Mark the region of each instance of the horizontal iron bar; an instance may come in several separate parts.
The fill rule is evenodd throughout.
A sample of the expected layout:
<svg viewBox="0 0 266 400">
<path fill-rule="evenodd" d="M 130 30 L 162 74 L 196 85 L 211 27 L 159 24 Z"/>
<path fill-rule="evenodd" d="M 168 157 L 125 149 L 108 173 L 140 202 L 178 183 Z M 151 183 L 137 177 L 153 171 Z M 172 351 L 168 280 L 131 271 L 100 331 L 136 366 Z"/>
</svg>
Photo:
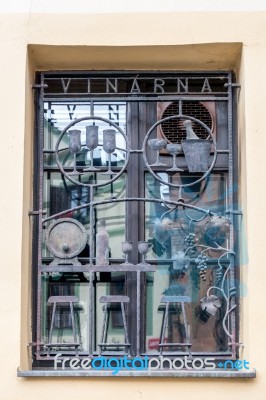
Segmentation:
<svg viewBox="0 0 266 400">
<path fill-rule="evenodd" d="M 29 342 L 28 345 L 28 347 L 35 347 L 39 345 L 40 346 L 42 346 L 46 344 L 43 342 L 38 342 L 40 343 L 34 342 Z"/>
<path fill-rule="evenodd" d="M 88 265 L 81 265 L 83 266 L 77 265 L 79 266 L 71 265 L 42 265 L 41 268 L 41 272 L 89 272 L 90 270 L 90 266 Z"/>
<path fill-rule="evenodd" d="M 227 70 L 214 70 L 210 71 L 202 70 L 193 71 L 189 70 L 187 71 L 165 70 L 160 71 L 154 70 L 107 70 L 90 71 L 86 70 L 71 70 L 67 71 L 46 71 L 40 73 L 45 79 L 50 77 L 63 78 L 66 76 L 71 76 L 86 75 L 86 77 L 111 75 L 126 76 L 134 75 L 138 74 L 140 76 L 156 76 L 154 77 L 163 76 L 170 76 L 174 74 L 174 77 L 187 75 L 196 77 L 201 76 L 203 77 L 208 76 L 220 78 L 228 78 L 230 72 Z"/>
<path fill-rule="evenodd" d="M 134 265 L 129 263 L 130 264 L 109 265 L 105 266 L 99 265 L 91 265 L 77 266 L 61 265 L 47 266 L 41 265 L 41 272 L 135 272 L 139 271 L 144 272 L 156 272 L 156 265 L 144 264 L 138 264 Z"/>
<path fill-rule="evenodd" d="M 62 101 L 67 102 L 78 102 L 82 101 L 82 96 L 87 98 L 83 100 L 87 102 L 88 101 L 98 99 L 98 102 L 154 102 L 163 101 L 161 102 L 170 101 L 174 101 L 178 100 L 189 101 L 187 100 L 194 101 L 225 101 L 230 100 L 226 93 L 223 97 L 217 96 L 219 97 L 211 96 L 193 96 L 189 95 L 185 96 L 166 96 L 148 97 L 142 96 L 144 97 L 98 97 L 100 96 L 92 97 L 93 96 L 88 97 L 88 94 L 84 94 L 80 93 L 75 97 L 61 97 L 60 99 L 58 94 L 56 94 L 56 98 L 48 97 L 44 94 L 43 99 L 46 102 L 58 102 Z M 63 93 L 62 96 L 66 96 Z"/>
<path fill-rule="evenodd" d="M 217 361 L 225 361 L 232 358 L 232 351 L 226 351 L 222 353 L 212 352 L 200 352 L 190 351 L 190 355 L 194 357 L 198 356 L 204 358 L 205 357 L 214 356 Z M 58 352 L 51 350 L 50 355 L 51 356 L 47 356 L 47 351 L 41 351 L 39 355 L 36 355 L 36 359 L 39 360 L 54 360 L 54 356 L 58 354 Z M 185 351 L 165 352 L 163 353 L 168 353 L 170 358 L 173 359 L 177 355 L 181 356 L 185 356 L 189 352 Z M 72 350 L 65 350 L 63 349 L 59 351 L 63 355 L 57 358 L 62 359 L 68 355 L 72 355 L 76 356 L 76 352 Z M 150 358 L 161 356 L 159 351 L 154 352 L 144 353 L 139 354 L 142 357 L 146 356 Z M 79 351 L 79 358 L 89 357 L 89 351 Z M 94 351 L 92 357 L 98 357 L 100 352 Z M 121 352 L 115 352 L 118 357 L 121 356 Z M 113 351 L 112 354 L 105 354 L 106 357 L 113 355 Z M 46 343 L 39 343 L 40 345 L 44 345 Z"/>
<path fill-rule="evenodd" d="M 110 75 L 116 75 L 117 79 L 133 80 L 131 79 L 146 80 L 153 80 L 154 78 L 163 77 L 169 79 L 175 79 L 179 77 L 183 79 L 188 78 L 191 80 L 197 80 L 201 78 L 204 79 L 219 79 L 223 80 L 228 79 L 228 74 L 223 74 L 219 73 L 218 75 L 204 72 L 200 73 L 188 72 L 170 72 L 164 71 L 156 73 L 155 71 L 145 72 L 147 71 L 133 71 L 129 72 L 113 71 L 109 73 L 109 71 L 100 71 L 97 75 L 93 72 L 84 71 L 81 76 L 77 77 L 76 72 L 72 72 L 72 80 L 79 80 L 90 79 L 95 80 L 104 79 L 108 79 Z M 62 75 L 57 73 L 57 76 L 55 77 L 44 76 L 44 79 L 52 81 L 56 80 L 65 79 L 62 73 Z"/>
<path fill-rule="evenodd" d="M 230 87 L 237 88 L 241 88 L 241 84 L 239 83 L 225 83 L 224 86 L 225 88 Z"/>
<path fill-rule="evenodd" d="M 33 84 L 32 86 L 32 90 L 33 89 L 48 88 L 48 84 Z"/>
<path fill-rule="evenodd" d="M 41 210 L 37 211 L 28 211 L 28 216 L 41 215 L 39 214 L 45 215 L 47 214 L 47 210 Z"/>
<path fill-rule="evenodd" d="M 165 259 L 159 260 L 159 261 L 146 258 L 146 262 L 152 265 L 157 265 L 155 266 L 167 264 L 172 263 L 175 261 L 172 259 Z M 63 266 L 64 267 L 75 268 L 79 268 L 83 269 L 88 267 L 89 259 L 88 257 L 78 257 L 78 260 L 83 262 L 86 263 L 81 266 L 67 265 L 69 264 L 61 265 L 59 263 L 59 267 Z M 52 262 L 54 258 L 50 257 L 44 257 L 43 259 L 43 263 L 47 263 L 40 266 L 44 268 L 50 268 L 51 266 L 47 264 L 51 262 Z M 120 264 L 124 262 L 124 259 L 120 258 L 109 258 L 109 261 L 110 265 L 113 264 Z M 213 263 L 217 262 L 219 258 L 212 258 L 205 261 L 208 263 Z M 224 264 L 228 264 L 230 262 L 228 258 L 226 258 L 219 261 Z M 194 264 L 197 257 L 194 258 L 190 257 L 190 262 Z M 92 259 L 94 262 L 96 259 L 94 256 Z M 212 250 L 215 248 L 211 248 Z"/>
<path fill-rule="evenodd" d="M 227 360 L 232 357 L 232 352 L 230 351 L 224 351 L 223 353 L 211 352 L 203 352 L 205 353 L 198 351 L 192 351 L 191 350 L 190 355 L 194 357 L 198 356 L 203 358 L 205 357 L 214 356 L 217 360 L 218 361 L 223 360 Z M 160 353 L 159 351 L 155 351 L 153 352 L 145 353 L 141 353 L 141 356 L 147 356 L 151 358 L 156 357 L 157 357 L 161 354 Z M 176 354 L 183 356 L 188 353 L 187 352 L 181 351 L 177 352 L 174 352 L 176 356 Z M 174 358 L 174 356 L 169 356 L 172 358 Z"/>
<path fill-rule="evenodd" d="M 233 210 L 229 209 L 231 210 L 227 210 L 226 209 L 225 214 L 232 214 L 239 215 L 243 215 L 243 211 L 241 210 Z"/>
<path fill-rule="evenodd" d="M 217 149 L 217 153 L 220 154 L 218 153 L 223 154 L 229 154 L 230 152 L 230 150 L 228 149 L 219 149 L 221 150 Z"/>
</svg>

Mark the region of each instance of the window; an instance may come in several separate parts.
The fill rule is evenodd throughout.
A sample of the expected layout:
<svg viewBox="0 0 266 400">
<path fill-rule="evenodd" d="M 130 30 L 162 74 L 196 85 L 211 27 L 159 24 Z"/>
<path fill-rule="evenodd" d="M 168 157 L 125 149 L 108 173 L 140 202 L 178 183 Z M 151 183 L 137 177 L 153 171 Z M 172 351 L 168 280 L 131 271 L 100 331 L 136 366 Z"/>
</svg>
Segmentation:
<svg viewBox="0 0 266 400">
<path fill-rule="evenodd" d="M 122 357 L 153 359 L 166 356 L 173 360 L 177 357 L 213 357 L 216 364 L 222 359 L 236 359 L 238 355 L 238 310 L 236 281 L 238 277 L 238 226 L 236 182 L 236 141 L 234 126 L 232 76 L 230 72 L 193 73 L 97 72 L 46 72 L 38 74 L 36 141 L 35 204 L 33 257 L 34 303 L 33 323 L 35 347 L 33 353 L 33 366 L 54 368 L 56 360 L 69 369 L 71 358 L 86 359 Z"/>
</svg>

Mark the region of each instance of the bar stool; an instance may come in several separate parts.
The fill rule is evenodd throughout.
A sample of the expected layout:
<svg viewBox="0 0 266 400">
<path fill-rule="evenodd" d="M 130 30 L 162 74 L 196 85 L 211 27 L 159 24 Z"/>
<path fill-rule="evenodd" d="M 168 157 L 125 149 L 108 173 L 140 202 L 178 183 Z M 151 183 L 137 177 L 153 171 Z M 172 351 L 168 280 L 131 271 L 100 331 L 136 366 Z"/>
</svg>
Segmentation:
<svg viewBox="0 0 266 400">
<path fill-rule="evenodd" d="M 101 343 L 98 343 L 99 349 L 100 356 L 104 350 L 105 352 L 106 348 L 115 348 L 124 347 L 127 351 L 127 355 L 130 355 L 130 348 L 131 344 L 129 343 L 128 336 L 127 325 L 125 313 L 125 308 L 124 304 L 130 302 L 129 296 L 121 296 L 109 295 L 107 296 L 101 296 L 99 300 L 100 303 L 104 303 L 103 309 L 104 311 L 104 317 L 103 322 L 101 339 Z M 108 343 L 107 340 L 110 312 L 115 310 L 114 309 L 113 305 L 119 302 L 121 309 L 125 338 L 125 343 Z"/>
<path fill-rule="evenodd" d="M 74 296 L 52 296 L 48 298 L 48 304 L 53 305 L 52 315 L 50 328 L 49 333 L 49 337 L 47 345 L 48 349 L 48 355 L 50 355 L 50 351 L 52 347 L 74 347 L 75 349 L 76 355 L 78 355 L 78 347 L 80 346 L 80 342 L 77 341 L 77 332 L 78 330 L 75 323 L 74 312 L 73 304 L 79 302 L 78 297 Z M 71 320 L 71 324 L 73 335 L 74 342 L 70 343 L 52 343 L 52 335 L 54 327 L 56 310 L 58 305 L 59 308 L 66 305 L 67 307 L 69 304 Z"/>
<path fill-rule="evenodd" d="M 161 355 L 164 347 L 186 347 L 191 356 L 191 349 L 192 343 L 190 343 L 190 337 L 189 326 L 187 320 L 185 307 L 185 303 L 191 302 L 191 298 L 188 296 L 162 296 L 160 302 L 166 304 L 164 310 L 161 331 L 160 336 L 159 351 Z M 181 304 L 181 308 L 183 316 L 184 321 L 185 333 L 185 343 L 164 343 L 166 330 L 168 321 L 169 307 L 170 303 Z"/>
</svg>

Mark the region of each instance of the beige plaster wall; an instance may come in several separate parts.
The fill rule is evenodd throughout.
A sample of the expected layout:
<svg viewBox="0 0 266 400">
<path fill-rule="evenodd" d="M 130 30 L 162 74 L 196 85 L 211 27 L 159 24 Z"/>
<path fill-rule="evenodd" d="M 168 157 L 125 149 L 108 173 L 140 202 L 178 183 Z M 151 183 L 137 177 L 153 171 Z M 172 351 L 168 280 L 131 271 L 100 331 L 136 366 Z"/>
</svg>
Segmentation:
<svg viewBox="0 0 266 400">
<path fill-rule="evenodd" d="M 264 181 L 266 137 L 264 130 L 265 121 L 266 87 L 264 76 L 266 64 L 266 12 L 198 12 L 93 14 L 85 13 L 65 14 L 55 13 L 37 14 L 29 11 L 18 14 L 4 12 L 0 7 L 0 49 L 1 53 L 0 74 L 1 155 L 0 160 L 1 181 L 0 214 L 1 227 L 0 236 L 1 266 L 2 270 L 0 284 L 0 343 L 1 381 L 0 400 L 32 399 L 37 397 L 41 400 L 49 396 L 60 399 L 124 399 L 159 399 L 167 396 L 202 400 L 207 398 L 224 399 L 263 399 L 266 391 L 263 342 L 266 328 L 264 307 L 266 272 L 264 265 L 265 211 L 265 188 Z M 26 345 L 30 338 L 30 242 L 31 222 L 27 215 L 32 199 L 32 164 L 33 100 L 30 84 L 33 80 L 34 70 L 59 69 L 136 69 L 233 69 L 237 71 L 242 87 L 239 96 L 239 133 L 241 176 L 240 194 L 245 215 L 244 220 L 248 254 L 249 258 L 243 255 L 243 276 L 248 287 L 248 294 L 245 299 L 241 322 L 244 329 L 245 346 L 243 356 L 257 369 L 258 375 L 255 380 L 182 379 L 76 378 L 16 378 L 16 368 L 27 369 L 29 356 Z"/>
</svg>

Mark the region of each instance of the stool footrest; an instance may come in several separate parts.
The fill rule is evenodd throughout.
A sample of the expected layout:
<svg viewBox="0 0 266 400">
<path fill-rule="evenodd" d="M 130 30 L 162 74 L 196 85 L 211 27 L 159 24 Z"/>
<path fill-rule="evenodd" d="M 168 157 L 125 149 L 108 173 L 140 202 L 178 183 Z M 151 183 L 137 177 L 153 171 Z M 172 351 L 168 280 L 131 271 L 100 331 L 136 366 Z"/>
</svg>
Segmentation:
<svg viewBox="0 0 266 400">
<path fill-rule="evenodd" d="M 128 343 L 116 343 L 118 344 L 114 343 L 98 343 L 97 345 L 101 347 L 128 347 L 132 345 Z"/>
<path fill-rule="evenodd" d="M 192 346 L 192 343 L 159 343 L 159 347 L 174 347 L 181 346 L 188 347 Z"/>
<path fill-rule="evenodd" d="M 51 347 L 79 347 L 80 345 L 80 343 L 48 343 L 44 346 Z"/>
</svg>

